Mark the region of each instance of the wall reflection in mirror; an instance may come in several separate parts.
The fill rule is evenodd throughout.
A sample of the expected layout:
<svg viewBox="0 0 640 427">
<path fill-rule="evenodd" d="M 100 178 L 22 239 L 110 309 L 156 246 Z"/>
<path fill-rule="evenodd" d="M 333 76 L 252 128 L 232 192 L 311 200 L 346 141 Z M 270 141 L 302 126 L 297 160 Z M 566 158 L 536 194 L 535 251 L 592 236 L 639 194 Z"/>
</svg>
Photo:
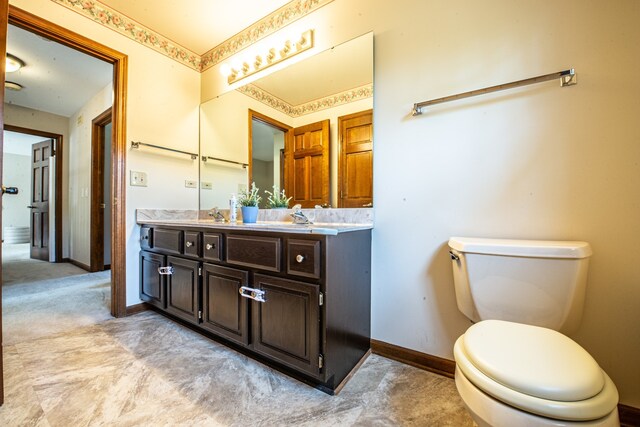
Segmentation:
<svg viewBox="0 0 640 427">
<path fill-rule="evenodd" d="M 200 209 L 227 208 L 230 195 L 244 190 L 252 180 L 260 188 L 264 207 L 267 199 L 264 190 L 273 191 L 274 186 L 283 189 L 292 199 L 289 206 L 300 203 L 303 207 L 355 207 L 372 206 L 373 150 L 373 34 L 368 33 L 306 59 L 202 104 L 200 108 Z"/>
</svg>

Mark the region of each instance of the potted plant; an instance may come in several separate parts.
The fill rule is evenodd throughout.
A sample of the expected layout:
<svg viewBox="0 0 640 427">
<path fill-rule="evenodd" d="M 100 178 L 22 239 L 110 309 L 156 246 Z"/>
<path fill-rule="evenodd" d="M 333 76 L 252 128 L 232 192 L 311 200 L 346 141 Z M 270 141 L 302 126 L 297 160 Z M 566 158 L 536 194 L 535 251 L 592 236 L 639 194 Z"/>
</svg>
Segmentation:
<svg viewBox="0 0 640 427">
<path fill-rule="evenodd" d="M 250 189 L 243 190 L 239 193 L 238 202 L 241 208 L 243 223 L 255 223 L 257 219 L 259 209 L 258 207 L 260 202 L 262 198 L 258 195 L 259 189 L 255 186 L 255 182 L 252 182 Z"/>
<path fill-rule="evenodd" d="M 278 185 L 273 185 L 273 192 L 269 192 L 268 190 L 265 190 L 265 193 L 269 195 L 267 199 L 268 203 L 267 203 L 269 208 L 274 209 L 281 208 L 285 208 L 285 209 L 289 207 L 289 202 L 292 197 L 286 197 L 285 191 L 283 188 L 280 192 Z"/>
</svg>

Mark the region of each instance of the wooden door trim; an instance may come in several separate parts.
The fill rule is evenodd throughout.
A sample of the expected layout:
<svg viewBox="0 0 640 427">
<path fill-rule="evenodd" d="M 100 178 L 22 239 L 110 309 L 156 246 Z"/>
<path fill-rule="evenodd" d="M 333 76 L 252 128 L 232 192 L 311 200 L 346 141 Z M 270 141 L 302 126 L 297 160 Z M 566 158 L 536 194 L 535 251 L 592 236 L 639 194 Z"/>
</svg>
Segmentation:
<svg viewBox="0 0 640 427">
<path fill-rule="evenodd" d="M 366 110 L 338 117 L 338 183 L 337 208 L 343 208 L 343 200 L 342 195 L 344 190 L 343 185 L 344 187 L 343 177 L 345 164 L 344 166 L 343 152 L 344 144 L 342 134 L 345 121 L 365 115 L 371 114 L 372 118 L 372 127 L 373 125 L 373 109 Z"/>
<path fill-rule="evenodd" d="M 50 22 L 30 13 L 10 5 L 9 10 L 8 22 L 11 24 L 89 55 L 102 60 L 113 65 L 113 80 L 114 100 L 112 108 L 112 192 L 113 196 L 112 207 L 112 244 L 111 297 L 111 314 L 116 317 L 122 317 L 126 315 L 126 207 L 125 203 L 126 189 L 125 175 L 126 171 L 126 108 L 128 57 L 124 54 L 56 24 Z"/>
<path fill-rule="evenodd" d="M 0 58 L 4 58 L 6 55 L 7 29 L 8 17 L 8 0 L 0 0 Z M 0 261 L 0 407 L 4 402 L 4 387 L 3 364 L 3 359 L 2 310 L 2 264 Z M 3 132 L 1 132 L 4 128 L 4 90 L 0 96 L 0 124 L 0 185 L 2 181 L 3 143 Z M 4 61 L 0 61 L 0 77 L 4 82 L 5 78 L 5 69 L 6 65 Z M 2 227 L 2 215 L 0 215 L 0 230 Z M 2 201 L 0 196 L 0 213 L 2 210 Z M 0 260 L 2 255 L 2 245 L 0 245 Z"/>
<path fill-rule="evenodd" d="M 285 133 L 284 137 L 285 141 L 285 160 L 287 157 L 287 147 L 290 147 L 291 143 L 290 143 L 292 136 L 293 127 L 279 121 L 256 111 L 248 109 L 248 182 L 248 186 L 250 186 L 253 180 L 253 176 L 252 172 L 253 168 L 252 161 L 252 123 L 254 119 L 263 123 L 281 130 Z M 280 189 L 281 191 L 283 186 L 282 185 Z"/>
<path fill-rule="evenodd" d="M 54 207 L 54 213 L 55 217 L 54 224 L 54 232 L 55 238 L 54 243 L 55 253 L 54 262 L 62 262 L 63 258 L 62 253 L 62 234 L 63 230 L 62 219 L 62 205 L 63 203 L 62 188 L 63 148 L 64 144 L 63 139 L 63 135 L 40 130 L 5 124 L 4 130 L 36 136 L 53 139 L 55 155 L 53 156 L 55 168 L 54 181 L 55 192 Z"/>
<path fill-rule="evenodd" d="M 92 120 L 91 135 L 91 190 L 90 213 L 90 271 L 93 272 L 104 270 L 104 213 L 101 214 L 101 205 L 104 200 L 104 176 L 105 172 L 104 167 L 104 149 L 105 145 L 104 136 L 104 127 L 112 121 L 112 109 L 110 107 Z"/>
</svg>

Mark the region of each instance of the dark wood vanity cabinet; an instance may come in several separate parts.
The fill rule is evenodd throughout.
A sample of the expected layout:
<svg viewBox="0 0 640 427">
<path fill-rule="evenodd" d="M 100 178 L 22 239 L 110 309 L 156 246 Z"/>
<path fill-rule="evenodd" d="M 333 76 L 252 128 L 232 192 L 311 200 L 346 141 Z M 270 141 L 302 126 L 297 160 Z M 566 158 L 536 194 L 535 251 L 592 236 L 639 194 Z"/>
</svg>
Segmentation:
<svg viewBox="0 0 640 427">
<path fill-rule="evenodd" d="M 140 299 L 159 308 L 165 309 L 165 291 L 164 278 L 160 273 L 160 269 L 165 267 L 166 257 L 162 255 L 145 251 L 141 251 L 140 258 Z"/>
<path fill-rule="evenodd" d="M 361 230 L 330 235 L 264 232 L 256 231 L 142 225 L 141 230 L 140 279 L 140 298 L 160 311 L 190 324 L 197 329 L 234 343 L 252 354 L 274 362 L 276 367 L 329 393 L 339 389 L 350 373 L 370 351 L 370 230 Z"/>
<path fill-rule="evenodd" d="M 320 310 L 321 305 L 319 285 L 278 278 L 260 274 L 255 274 L 252 288 L 258 289 L 264 292 L 264 302 L 253 302 L 252 313 L 253 348 L 258 353 L 276 359 L 290 367 L 302 371 L 315 377 L 319 376 L 322 356 L 319 348 L 321 323 Z"/>
<path fill-rule="evenodd" d="M 202 301 L 202 327 L 227 339 L 243 345 L 249 345 L 248 318 L 248 300 L 240 295 L 240 288 L 248 283 L 249 272 L 241 270 L 206 263 L 203 268 Z"/>
</svg>

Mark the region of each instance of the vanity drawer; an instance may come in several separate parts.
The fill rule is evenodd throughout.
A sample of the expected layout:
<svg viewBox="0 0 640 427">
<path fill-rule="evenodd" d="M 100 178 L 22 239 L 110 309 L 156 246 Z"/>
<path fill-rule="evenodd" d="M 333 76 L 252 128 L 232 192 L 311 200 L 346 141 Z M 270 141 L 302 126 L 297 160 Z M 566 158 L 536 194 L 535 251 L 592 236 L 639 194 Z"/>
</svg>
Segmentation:
<svg viewBox="0 0 640 427">
<path fill-rule="evenodd" d="M 289 239 L 287 243 L 287 274 L 320 279 L 321 242 L 310 240 L 299 240 Z"/>
<path fill-rule="evenodd" d="M 141 249 L 149 249 L 153 247 L 153 229 L 149 227 L 143 226 L 140 230 L 140 243 Z"/>
<path fill-rule="evenodd" d="M 257 268 L 269 271 L 278 272 L 281 270 L 281 239 L 272 237 L 261 237 L 232 235 L 228 235 L 226 243 L 226 263 Z"/>
<path fill-rule="evenodd" d="M 177 254 L 181 254 L 183 249 L 184 233 L 182 230 L 166 229 L 161 229 L 157 228 L 153 230 L 153 243 L 155 249 L 164 251 L 168 253 Z"/>
<path fill-rule="evenodd" d="M 201 238 L 201 234 L 202 233 L 198 232 L 184 231 L 184 254 L 189 256 L 200 257 Z"/>
<path fill-rule="evenodd" d="M 221 234 L 205 233 L 204 238 L 203 258 L 214 261 L 221 261 L 221 256 L 220 258 L 221 250 L 220 246 L 221 242 Z"/>
</svg>

